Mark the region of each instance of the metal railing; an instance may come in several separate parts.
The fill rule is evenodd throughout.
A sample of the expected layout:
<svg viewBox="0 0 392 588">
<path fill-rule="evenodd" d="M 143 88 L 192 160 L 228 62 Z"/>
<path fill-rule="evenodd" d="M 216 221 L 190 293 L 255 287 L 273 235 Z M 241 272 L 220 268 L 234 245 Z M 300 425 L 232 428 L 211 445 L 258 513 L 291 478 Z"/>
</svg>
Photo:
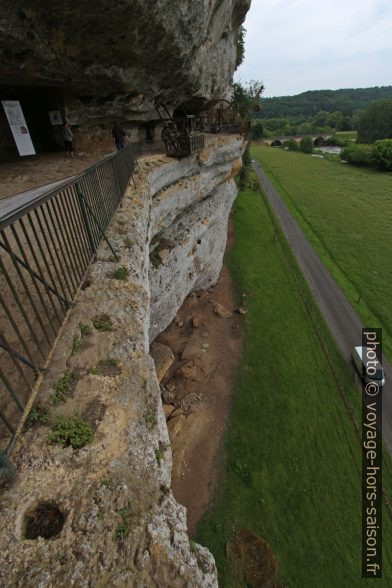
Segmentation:
<svg viewBox="0 0 392 588">
<path fill-rule="evenodd" d="M 90 167 L 80 175 L 33 199 L 14 198 L 15 205 L 6 207 L 0 218 L 0 303 L 2 310 L 0 317 L 0 449 L 9 455 L 12 449 L 15 435 L 26 412 L 25 408 L 36 380 L 42 373 L 56 337 L 102 239 L 106 239 L 105 232 L 123 196 L 134 169 L 135 157 L 140 154 L 140 145 L 131 144 L 123 150 Z"/>
</svg>

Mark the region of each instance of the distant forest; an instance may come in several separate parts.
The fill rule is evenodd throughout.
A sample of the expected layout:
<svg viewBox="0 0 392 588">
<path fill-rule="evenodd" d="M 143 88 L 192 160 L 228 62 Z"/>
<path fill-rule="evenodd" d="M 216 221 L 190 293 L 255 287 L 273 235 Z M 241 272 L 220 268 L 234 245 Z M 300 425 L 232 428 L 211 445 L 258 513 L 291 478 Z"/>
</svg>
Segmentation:
<svg viewBox="0 0 392 588">
<path fill-rule="evenodd" d="M 392 98 L 392 86 L 352 89 L 326 90 L 309 91 L 293 96 L 286 96 L 261 99 L 261 111 L 253 115 L 258 118 L 272 118 L 295 117 L 302 116 L 307 118 L 315 116 L 318 112 L 323 111 L 331 113 L 335 111 L 339 111 L 345 116 L 351 116 L 356 110 L 364 110 L 370 107 L 374 101 Z"/>
<path fill-rule="evenodd" d="M 288 135 L 343 131 L 356 131 L 366 110 L 376 102 L 381 100 L 392 99 L 392 86 L 353 89 L 327 90 L 308 91 L 294 96 L 286 96 L 271 98 L 261 98 L 258 111 L 252 113 L 253 123 L 253 134 L 254 138 L 266 137 L 276 135 Z"/>
</svg>

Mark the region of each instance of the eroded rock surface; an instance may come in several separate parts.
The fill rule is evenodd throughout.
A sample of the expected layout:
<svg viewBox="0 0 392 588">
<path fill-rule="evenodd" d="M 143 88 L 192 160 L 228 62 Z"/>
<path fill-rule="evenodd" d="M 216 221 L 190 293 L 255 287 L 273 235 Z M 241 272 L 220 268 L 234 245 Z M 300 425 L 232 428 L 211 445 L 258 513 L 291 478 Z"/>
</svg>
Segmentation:
<svg viewBox="0 0 392 588">
<path fill-rule="evenodd" d="M 160 156 L 140 160 L 134 186 L 130 187 L 108 233 L 109 238 L 121 257 L 117 263 L 104 243 L 99 250 L 84 289 L 80 291 L 53 354 L 50 368 L 43 382 L 36 402 L 50 409 L 50 421 L 60 416 L 82 415 L 95 429 L 93 442 L 80 449 L 53 444 L 48 439 L 51 424 L 41 423 L 23 434 L 13 454 L 17 476 L 12 486 L 0 494 L 1 529 L 0 546 L 0 585 L 48 588 L 52 586 L 108 586 L 217 587 L 217 575 L 213 557 L 205 548 L 188 542 L 185 509 L 174 500 L 171 489 L 171 450 L 158 381 L 148 343 L 176 314 L 183 300 L 192 290 L 206 287 L 218 278 L 226 236 L 227 215 L 236 192 L 233 176 L 244 145 L 241 137 L 211 137 L 205 151 L 179 162 Z M 35 512 L 36 506 L 48 504 L 59 510 L 63 518 L 63 528 L 51 539 L 28 539 L 25 535 L 25 514 Z M 71 390 L 57 403 L 53 404 L 53 392 L 58 381 L 69 369 L 78 375 Z M 169 253 L 165 263 L 153 265 L 151 255 L 162 238 Z M 74 337 L 92 330 L 81 349 L 72 355 Z M 183 198 L 181 183 L 190 180 L 201 188 Z M 128 279 L 122 281 L 112 278 L 118 265 L 128 270 Z M 198 263 L 198 246 L 204 248 Z"/>
<path fill-rule="evenodd" d="M 153 0 L 120 0 L 116 1 L 96 0 L 93 4 L 85 0 L 77 3 L 55 0 L 32 3 L 25 0 L 1 3 L 0 38 L 0 84 L 21 85 L 21 76 L 25 86 L 47 86 L 51 88 L 64 88 L 70 97 L 69 108 L 74 122 L 81 117 L 88 120 L 119 116 L 126 118 L 149 120 L 155 100 L 176 104 L 192 101 L 200 103 L 224 97 L 235 67 L 237 33 L 249 7 L 251 0 Z"/>
<path fill-rule="evenodd" d="M 150 254 L 152 261 L 150 266 L 149 279 L 151 292 L 150 337 L 152 341 L 172 320 L 188 294 L 193 290 L 206 289 L 217 281 L 221 267 L 226 243 L 228 215 L 237 192 L 234 176 L 238 169 L 243 146 L 242 139 L 227 136 L 209 140 L 207 147 L 199 156 L 180 161 L 178 165 L 170 164 L 158 176 L 152 171 L 150 185 L 155 195 L 152 201 L 152 230 L 154 237 L 151 243 Z M 163 260 L 156 255 L 162 250 L 167 251 Z"/>
</svg>

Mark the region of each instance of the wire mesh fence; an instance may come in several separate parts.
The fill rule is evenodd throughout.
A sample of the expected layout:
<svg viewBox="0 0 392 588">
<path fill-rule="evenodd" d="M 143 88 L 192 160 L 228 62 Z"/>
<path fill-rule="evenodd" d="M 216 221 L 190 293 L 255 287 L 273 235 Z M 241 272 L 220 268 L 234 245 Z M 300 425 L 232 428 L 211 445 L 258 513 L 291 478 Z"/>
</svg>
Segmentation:
<svg viewBox="0 0 392 588">
<path fill-rule="evenodd" d="M 100 243 L 105 238 L 105 232 L 122 198 L 133 172 L 135 159 L 140 153 L 140 145 L 131 144 L 123 150 L 89 168 L 79 176 L 36 198 L 7 209 L 0 217 L 0 303 L 2 311 L 0 317 L 0 449 L 9 454 L 12 448 L 16 431 L 25 415 L 25 407 L 35 382 L 44 369 L 48 356 L 78 289 Z"/>
</svg>

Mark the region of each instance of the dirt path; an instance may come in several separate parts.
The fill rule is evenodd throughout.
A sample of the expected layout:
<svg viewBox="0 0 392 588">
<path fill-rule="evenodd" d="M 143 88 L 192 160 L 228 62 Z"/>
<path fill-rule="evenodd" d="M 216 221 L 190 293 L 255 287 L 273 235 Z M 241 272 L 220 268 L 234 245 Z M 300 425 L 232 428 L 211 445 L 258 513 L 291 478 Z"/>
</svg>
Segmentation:
<svg viewBox="0 0 392 588">
<path fill-rule="evenodd" d="M 88 167 L 110 154 L 110 150 L 105 152 L 87 153 L 76 153 L 73 158 L 67 158 L 64 152 L 57 152 L 37 155 L 33 158 L 21 158 L 17 161 L 13 162 L 4 162 L 0 163 L 0 199 L 65 178 L 81 173 Z"/>
<path fill-rule="evenodd" d="M 203 514 L 218 480 L 220 459 L 222 454 L 222 437 L 225 430 L 230 407 L 236 369 L 239 362 L 242 344 L 242 315 L 233 312 L 236 308 L 233 283 L 228 269 L 225 263 L 216 286 L 208 291 L 192 294 L 186 300 L 173 323 L 156 340 L 170 347 L 174 353 L 176 359 L 161 384 L 166 413 L 175 409 L 167 418 L 173 453 L 172 487 L 175 498 L 187 508 L 188 529 L 191 536 L 195 534 L 198 522 Z M 219 318 L 213 300 L 233 314 L 227 318 Z M 230 220 L 226 257 L 233 243 L 233 226 Z"/>
</svg>

